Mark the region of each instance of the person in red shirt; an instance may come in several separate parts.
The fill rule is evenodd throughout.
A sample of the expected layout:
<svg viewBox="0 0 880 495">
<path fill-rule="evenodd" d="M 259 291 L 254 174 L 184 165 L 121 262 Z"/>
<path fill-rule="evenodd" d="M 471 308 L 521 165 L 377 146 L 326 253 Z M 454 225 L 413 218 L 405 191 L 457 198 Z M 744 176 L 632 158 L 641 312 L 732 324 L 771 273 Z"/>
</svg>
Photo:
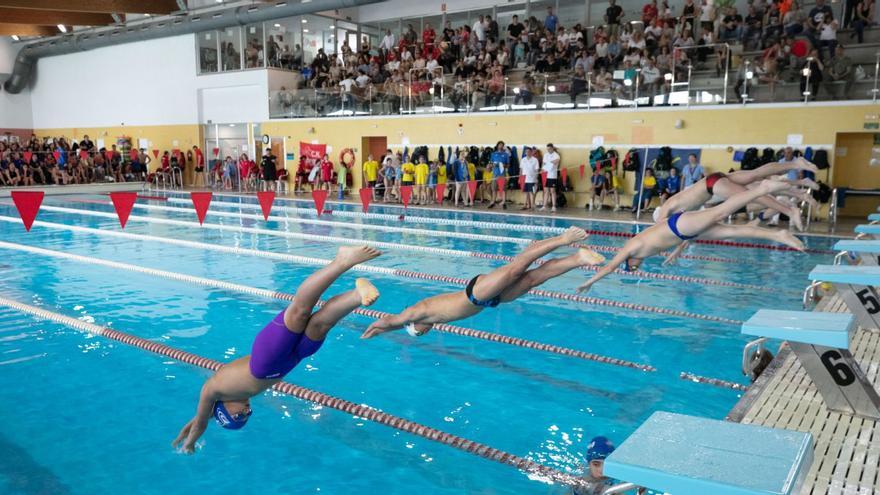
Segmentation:
<svg viewBox="0 0 880 495">
<path fill-rule="evenodd" d="M 321 163 L 320 167 L 321 173 L 321 188 L 330 191 L 332 181 L 333 177 L 334 167 L 333 163 L 329 159 L 328 155 L 325 154 Z"/>
<path fill-rule="evenodd" d="M 658 9 L 656 0 L 651 0 L 650 2 L 644 5 L 642 12 L 642 21 L 645 26 L 649 26 L 652 22 L 658 15 Z"/>
<path fill-rule="evenodd" d="M 245 191 L 251 190 L 251 170 L 253 166 L 253 162 L 251 162 L 246 154 L 241 154 L 238 163 L 239 167 L 240 179 L 242 182 L 242 186 Z"/>
<path fill-rule="evenodd" d="M 194 156 L 194 164 L 195 162 L 194 173 L 193 186 L 198 187 L 205 187 L 204 180 L 205 160 L 202 152 L 197 146 L 193 146 L 192 149 Z"/>
<path fill-rule="evenodd" d="M 436 33 L 431 26 L 430 23 L 426 23 L 423 32 L 422 36 L 422 40 L 424 47 L 424 51 L 433 51 L 435 44 Z"/>
</svg>

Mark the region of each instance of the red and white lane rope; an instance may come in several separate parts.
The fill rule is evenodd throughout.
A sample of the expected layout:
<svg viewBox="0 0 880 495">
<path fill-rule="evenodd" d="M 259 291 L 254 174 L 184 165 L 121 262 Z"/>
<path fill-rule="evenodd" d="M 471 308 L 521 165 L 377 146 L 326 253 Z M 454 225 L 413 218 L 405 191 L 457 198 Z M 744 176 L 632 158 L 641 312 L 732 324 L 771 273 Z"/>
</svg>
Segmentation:
<svg viewBox="0 0 880 495">
<path fill-rule="evenodd" d="M 575 486 L 585 486 L 584 481 L 574 476 L 516 455 L 394 415 L 363 405 L 287 382 L 280 382 L 271 387 L 277 392 L 327 407 L 392 428 L 452 447 L 477 456 L 514 467 L 523 471 L 540 476 L 552 481 Z M 213 371 L 217 371 L 223 364 L 217 361 L 107 327 L 97 325 L 0 296 L 0 305 L 44 319 L 90 334 L 102 337 L 185 363 Z"/>
<path fill-rule="evenodd" d="M 249 227 L 231 226 L 209 223 L 199 224 L 194 222 L 152 217 L 135 216 L 129 216 L 129 221 L 133 221 L 237 232 L 264 235 L 338 244 L 365 245 L 382 249 L 401 250 L 436 254 L 441 256 L 467 258 L 478 258 L 505 261 L 513 261 L 513 256 L 405 244 L 321 235 L 308 234 Z M 757 291 L 765 291 L 776 290 L 771 287 L 738 283 L 712 279 L 641 271 L 631 272 L 616 270 L 616 274 L 626 277 L 645 278 L 743 289 Z M 107 218 L 115 218 L 114 214 L 49 206 L 46 210 Z M 586 266 L 581 268 L 588 271 L 597 271 L 598 267 Z M 537 264 L 544 263 L 540 259 Z M 179 209 L 184 212 L 189 210 Z"/>
<path fill-rule="evenodd" d="M 273 291 L 250 286 L 178 273 L 96 258 L 1 241 L 0 248 L 73 261 L 93 265 L 128 271 L 171 280 L 188 284 L 214 288 L 267 298 L 293 301 L 295 294 Z M 434 325 L 434 330 L 442 332 L 530 349 L 558 354 L 571 357 L 646 371 L 657 371 L 653 366 L 586 352 L 578 350 L 500 334 L 447 324 Z M 389 313 L 367 308 L 359 308 L 352 311 L 356 314 L 375 319 L 386 317 Z M 324 305 L 323 300 L 318 305 Z"/>
<path fill-rule="evenodd" d="M 230 254 L 251 256 L 309 265 L 324 266 L 332 260 L 258 250 L 227 246 L 148 235 L 89 228 L 41 221 L 35 221 L 33 225 L 38 226 L 91 234 L 101 236 L 114 237 L 142 241 L 151 241 L 186 247 L 223 252 Z M 528 294 L 544 298 L 576 302 L 600 306 L 620 308 L 692 319 L 737 325 L 742 325 L 742 321 L 716 316 L 638 304 L 537 289 L 532 289 Z M 466 286 L 469 280 L 436 274 L 429 274 L 405 270 L 362 264 L 353 268 L 354 271 L 377 273 L 394 277 L 439 281 L 461 286 Z M 19 223 L 20 219 L 12 217 L 0 216 L 0 221 Z"/>
<path fill-rule="evenodd" d="M 720 379 L 697 375 L 687 372 L 681 372 L 679 377 L 683 380 L 691 381 L 695 383 L 707 384 L 722 388 L 726 388 L 741 391 L 745 391 L 748 389 L 748 385 L 738 383 Z"/>
<path fill-rule="evenodd" d="M 420 217 L 341 210 L 334 210 L 332 215 L 342 217 L 377 219 L 442 225 L 465 226 L 476 228 L 511 230 L 525 232 L 535 232 L 557 234 L 563 233 L 566 227 L 557 227 L 534 225 L 443 218 L 427 217 Z M 691 242 L 709 245 L 763 249 L 782 251 L 799 251 L 791 247 L 779 245 L 723 240 L 713 240 L 697 239 Z M 589 234 L 594 235 L 631 238 L 637 234 L 629 232 L 622 232 L 593 229 L 583 229 Z M 258 204 L 217 201 L 211 203 L 219 206 L 250 209 L 260 209 Z M 315 208 L 273 206 L 279 210 L 310 214 L 316 214 Z M 817 254 L 835 254 L 834 250 L 806 249 L 806 252 Z M 168 198 L 168 202 L 179 203 L 190 203 L 190 200 L 181 198 Z"/>
</svg>

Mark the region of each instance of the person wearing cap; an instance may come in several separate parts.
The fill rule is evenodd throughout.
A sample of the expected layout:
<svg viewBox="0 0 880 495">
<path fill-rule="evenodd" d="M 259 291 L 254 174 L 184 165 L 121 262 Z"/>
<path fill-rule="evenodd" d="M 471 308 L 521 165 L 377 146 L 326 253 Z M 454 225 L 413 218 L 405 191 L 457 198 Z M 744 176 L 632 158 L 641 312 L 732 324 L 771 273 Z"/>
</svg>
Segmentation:
<svg viewBox="0 0 880 495">
<path fill-rule="evenodd" d="M 254 340 L 251 354 L 237 359 L 222 366 L 202 387 L 195 416 L 186 423 L 172 443 L 173 448 L 179 448 L 185 453 L 194 453 L 197 441 L 206 430 L 211 416 L 225 429 L 236 430 L 244 427 L 252 413 L 250 399 L 275 385 L 304 359 L 316 353 L 321 347 L 328 333 L 340 320 L 359 307 L 372 305 L 379 298 L 379 292 L 367 279 L 357 279 L 353 289 L 330 298 L 317 312 L 312 312 L 324 292 L 342 275 L 355 266 L 381 255 L 379 251 L 366 246 L 346 246 L 340 248 L 333 261 L 307 278 L 297 289 L 293 302 L 258 333 Z"/>
<path fill-rule="evenodd" d="M 600 495 L 607 489 L 613 485 L 614 481 L 610 478 L 604 476 L 603 469 L 605 460 L 615 449 L 614 445 L 605 436 L 597 436 L 590 441 L 587 448 L 586 457 L 588 464 L 588 472 L 581 478 L 586 482 L 581 486 L 573 487 L 572 492 L 573 495 Z"/>
</svg>

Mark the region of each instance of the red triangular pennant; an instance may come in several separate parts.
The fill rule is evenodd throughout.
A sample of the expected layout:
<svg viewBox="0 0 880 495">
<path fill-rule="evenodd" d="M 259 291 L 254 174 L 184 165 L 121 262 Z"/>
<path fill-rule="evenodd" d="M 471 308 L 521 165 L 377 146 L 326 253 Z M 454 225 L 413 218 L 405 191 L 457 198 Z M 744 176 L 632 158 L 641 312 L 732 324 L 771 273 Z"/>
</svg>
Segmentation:
<svg viewBox="0 0 880 495">
<path fill-rule="evenodd" d="M 134 204 L 137 198 L 137 192 L 112 192 L 110 195 L 113 205 L 118 217 L 122 228 L 124 229 L 131 212 Z"/>
<path fill-rule="evenodd" d="M 478 186 L 477 181 L 473 180 L 475 181 L 468 181 L 467 184 L 469 195 L 471 201 L 475 198 L 475 194 Z"/>
<path fill-rule="evenodd" d="M 191 198 L 200 224 L 203 224 L 205 218 L 212 198 L 212 192 L 191 192 Z"/>
<path fill-rule="evenodd" d="M 106 160 L 109 162 L 110 160 L 111 162 L 114 156 L 114 155 L 113 151 L 108 151 L 105 151 L 104 155 Z"/>
<path fill-rule="evenodd" d="M 275 197 L 275 191 L 262 191 L 257 193 L 257 195 L 261 208 L 264 218 L 268 220 Z"/>
<path fill-rule="evenodd" d="M 28 233 L 37 215 L 44 196 L 44 191 L 12 191 L 11 196 Z"/>
<path fill-rule="evenodd" d="M 160 152 L 161 151 L 157 149 L 153 149 L 152 152 L 154 154 L 154 158 L 158 159 L 158 157 Z"/>
<path fill-rule="evenodd" d="M 138 151 L 135 149 L 131 149 L 129 153 L 130 158 L 132 161 L 137 160 L 138 156 Z"/>
<path fill-rule="evenodd" d="M 410 201 L 413 187 L 411 186 L 401 186 L 400 189 L 401 196 L 401 200 L 406 209 Z"/>
<path fill-rule="evenodd" d="M 445 196 L 446 184 L 444 183 L 438 183 L 436 186 L 436 200 L 438 204 L 442 204 Z"/>
<path fill-rule="evenodd" d="M 617 162 L 617 158 L 614 156 L 612 156 L 611 159 L 611 166 L 613 170 L 616 170 Z"/>
<path fill-rule="evenodd" d="M 547 175 L 548 175 L 546 171 L 542 171 L 541 174 L 542 186 L 546 188 Z"/>
<path fill-rule="evenodd" d="M 56 162 L 58 162 L 60 161 L 61 153 L 58 151 L 54 151 L 53 154 L 53 156 Z"/>
<path fill-rule="evenodd" d="M 581 164 L 579 167 L 579 174 L 581 179 L 583 179 L 585 175 L 585 169 L 586 165 L 585 164 Z"/>
<path fill-rule="evenodd" d="M 83 149 L 81 149 L 79 153 L 79 157 L 82 159 L 87 159 L 88 157 L 88 151 Z"/>
<path fill-rule="evenodd" d="M 524 192 L 526 179 L 524 175 L 520 175 L 518 179 L 518 181 L 519 189 Z"/>
<path fill-rule="evenodd" d="M 325 202 L 327 198 L 329 191 L 321 189 L 312 191 L 312 195 L 318 215 L 321 215 L 323 212 Z"/>
<path fill-rule="evenodd" d="M 361 202 L 362 202 L 363 212 L 367 214 L 370 203 L 372 199 L 373 190 L 370 188 L 361 188 L 359 191 Z"/>
<path fill-rule="evenodd" d="M 215 157 L 219 156 L 220 148 L 216 147 L 214 148 L 213 149 L 213 153 Z"/>
<path fill-rule="evenodd" d="M 560 171 L 560 175 L 562 182 L 562 184 L 565 184 L 567 177 L 567 169 L 565 168 L 561 168 Z"/>
<path fill-rule="evenodd" d="M 24 151 L 23 154 L 23 156 L 25 163 L 30 164 L 33 153 L 30 151 Z"/>
<path fill-rule="evenodd" d="M 499 191 L 503 191 L 505 189 L 506 183 L 506 178 L 504 176 L 496 178 L 496 181 L 497 187 Z"/>
</svg>

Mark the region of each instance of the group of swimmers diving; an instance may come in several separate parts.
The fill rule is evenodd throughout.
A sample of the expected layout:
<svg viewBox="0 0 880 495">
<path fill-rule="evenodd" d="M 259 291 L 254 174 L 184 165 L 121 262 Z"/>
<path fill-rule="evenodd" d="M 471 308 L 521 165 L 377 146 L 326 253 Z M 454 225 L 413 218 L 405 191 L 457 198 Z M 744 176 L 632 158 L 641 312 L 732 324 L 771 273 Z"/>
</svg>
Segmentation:
<svg viewBox="0 0 880 495">
<path fill-rule="evenodd" d="M 181 430 L 171 445 L 191 454 L 212 417 L 225 429 L 239 429 L 244 427 L 252 413 L 250 399 L 275 385 L 303 360 L 320 349 L 329 331 L 343 318 L 359 307 L 373 305 L 381 294 L 367 279 L 358 278 L 353 289 L 333 297 L 313 312 L 324 292 L 341 276 L 354 267 L 379 256 L 381 252 L 366 246 L 340 247 L 334 260 L 308 277 L 298 288 L 293 302 L 262 329 L 254 339 L 251 354 L 237 359 L 221 367 L 202 387 L 195 415 Z M 792 162 L 768 164 L 755 170 L 710 175 L 670 199 L 654 212 L 655 224 L 630 239 L 613 258 L 576 290 L 583 292 L 623 265 L 625 271 L 636 271 L 645 259 L 675 247 L 665 262 L 674 260 L 691 239 L 720 240 L 746 238 L 777 242 L 802 251 L 803 243 L 787 229 L 771 229 L 758 226 L 756 222 L 776 214 L 788 215 L 793 228 L 802 229 L 800 210 L 789 201 L 776 199 L 788 196 L 803 200 L 803 186 L 812 187 L 809 181 L 792 181 L 782 175 L 793 170 L 816 171 L 816 166 L 802 158 Z M 599 265 L 606 260 L 599 253 L 583 248 L 533 267 L 536 261 L 560 248 L 577 244 L 588 237 L 583 229 L 571 227 L 559 235 L 534 242 L 507 264 L 471 279 L 464 290 L 436 295 L 419 301 L 398 314 L 386 316 L 373 322 L 361 336 L 366 339 L 403 328 L 414 337 L 425 335 L 434 325 L 460 320 L 514 300 L 547 281 L 579 267 Z M 743 210 L 759 212 L 759 219 L 744 225 L 725 224 L 727 217 Z"/>
</svg>

